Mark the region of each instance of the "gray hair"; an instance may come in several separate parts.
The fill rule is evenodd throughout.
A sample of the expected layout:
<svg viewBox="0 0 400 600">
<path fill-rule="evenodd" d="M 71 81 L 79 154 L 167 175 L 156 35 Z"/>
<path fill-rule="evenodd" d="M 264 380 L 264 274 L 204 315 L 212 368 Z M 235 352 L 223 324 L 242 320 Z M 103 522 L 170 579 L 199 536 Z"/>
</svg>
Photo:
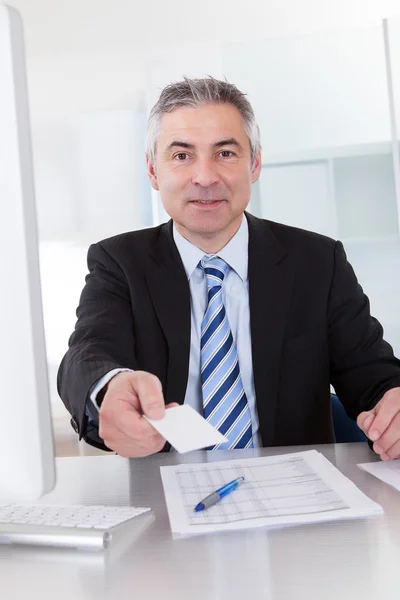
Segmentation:
<svg viewBox="0 0 400 600">
<path fill-rule="evenodd" d="M 191 79 L 185 76 L 183 81 L 172 83 L 163 89 L 157 102 L 151 110 L 148 120 L 146 143 L 146 154 L 154 165 L 156 153 L 156 145 L 161 126 L 161 118 L 164 113 L 170 113 L 183 106 L 197 107 L 204 104 L 231 104 L 238 109 L 244 121 L 245 132 L 249 139 L 252 163 L 257 152 L 261 150 L 260 130 L 257 124 L 252 106 L 243 93 L 234 85 L 225 81 L 220 81 L 210 76 L 202 79 Z"/>
</svg>

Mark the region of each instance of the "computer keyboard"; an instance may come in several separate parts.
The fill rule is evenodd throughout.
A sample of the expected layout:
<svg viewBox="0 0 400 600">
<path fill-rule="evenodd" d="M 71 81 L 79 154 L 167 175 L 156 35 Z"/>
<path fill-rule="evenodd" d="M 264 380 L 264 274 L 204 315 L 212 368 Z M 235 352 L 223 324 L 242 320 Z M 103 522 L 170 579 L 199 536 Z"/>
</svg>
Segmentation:
<svg viewBox="0 0 400 600">
<path fill-rule="evenodd" d="M 108 547 L 114 535 L 121 531 L 128 522 L 151 512 L 150 508 L 137 507 L 69 505 L 15 504 L 0 505 L 0 543 L 11 543 L 66 547 L 73 547 L 102 550 Z"/>
</svg>

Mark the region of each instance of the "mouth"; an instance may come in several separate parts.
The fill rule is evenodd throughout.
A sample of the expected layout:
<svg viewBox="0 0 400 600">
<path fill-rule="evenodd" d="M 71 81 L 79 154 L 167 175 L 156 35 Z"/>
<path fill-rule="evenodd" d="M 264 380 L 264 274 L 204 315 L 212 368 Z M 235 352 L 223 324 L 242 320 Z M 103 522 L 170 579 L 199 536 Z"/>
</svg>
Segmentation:
<svg viewBox="0 0 400 600">
<path fill-rule="evenodd" d="M 190 203 L 194 205 L 205 206 L 215 206 L 220 204 L 226 201 L 222 199 L 206 200 L 201 199 L 197 199 L 195 200 L 191 200 Z"/>
</svg>

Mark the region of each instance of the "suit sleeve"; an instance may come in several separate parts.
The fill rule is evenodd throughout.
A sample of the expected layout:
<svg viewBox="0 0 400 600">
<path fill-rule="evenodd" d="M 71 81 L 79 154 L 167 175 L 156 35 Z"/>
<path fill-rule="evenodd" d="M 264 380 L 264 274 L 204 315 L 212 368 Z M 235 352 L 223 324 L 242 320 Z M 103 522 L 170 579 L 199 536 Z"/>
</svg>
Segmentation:
<svg viewBox="0 0 400 600">
<path fill-rule="evenodd" d="M 334 266 L 328 304 L 328 334 L 330 354 L 331 381 L 349 416 L 355 420 L 360 412 L 372 409 L 387 390 L 400 386 L 400 361 L 394 356 L 392 348 L 383 338 L 383 327 L 370 313 L 369 301 L 358 282 L 354 272 L 346 257 L 343 245 L 337 241 L 335 247 Z"/>
<path fill-rule="evenodd" d="M 89 271 L 77 310 L 77 320 L 74 331 L 69 340 L 69 348 L 60 365 L 57 380 L 59 394 L 67 409 L 72 414 L 72 420 L 81 437 L 91 444 L 97 433 L 89 434 L 94 425 L 88 422 L 86 406 L 92 386 L 109 371 L 120 368 L 137 369 L 135 358 L 135 344 L 133 332 L 133 316 L 129 289 L 123 271 L 111 257 L 100 243 L 90 246 L 88 253 L 88 265 Z"/>
</svg>

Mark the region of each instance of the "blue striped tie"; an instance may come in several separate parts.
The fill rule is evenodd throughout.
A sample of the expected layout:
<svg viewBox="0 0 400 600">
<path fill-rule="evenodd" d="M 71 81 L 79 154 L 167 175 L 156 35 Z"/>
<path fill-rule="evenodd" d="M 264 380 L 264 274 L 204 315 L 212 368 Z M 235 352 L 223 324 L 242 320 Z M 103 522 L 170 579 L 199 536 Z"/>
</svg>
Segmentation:
<svg viewBox="0 0 400 600">
<path fill-rule="evenodd" d="M 249 448 L 253 446 L 251 420 L 251 415 L 241 379 L 236 348 L 224 307 L 222 289 L 222 282 L 229 268 L 226 262 L 217 256 L 204 256 L 200 264 L 206 275 L 208 291 L 208 305 L 201 326 L 201 374 L 204 417 L 215 427 L 228 438 L 229 441 L 207 449 Z"/>
</svg>

